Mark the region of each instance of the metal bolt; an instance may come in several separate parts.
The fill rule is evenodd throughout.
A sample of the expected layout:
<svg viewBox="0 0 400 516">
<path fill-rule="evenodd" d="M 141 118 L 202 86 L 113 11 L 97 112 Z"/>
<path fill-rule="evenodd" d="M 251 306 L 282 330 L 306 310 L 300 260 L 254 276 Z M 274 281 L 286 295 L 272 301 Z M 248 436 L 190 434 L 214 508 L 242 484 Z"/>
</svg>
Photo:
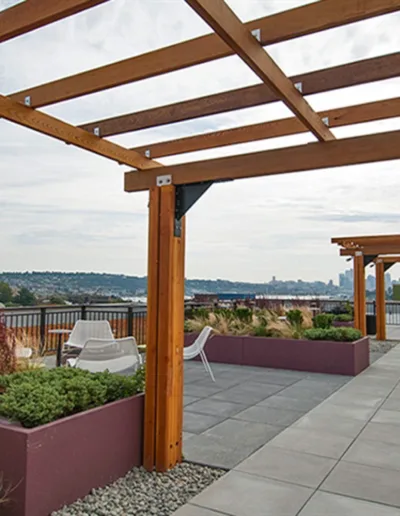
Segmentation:
<svg viewBox="0 0 400 516">
<path fill-rule="evenodd" d="M 27 106 L 31 106 L 31 98 L 30 96 L 26 96 L 24 99 L 24 104 Z"/>
<path fill-rule="evenodd" d="M 302 82 L 297 82 L 299 83 L 295 83 L 294 86 L 298 91 L 302 93 L 303 89 L 303 87 Z"/>
<path fill-rule="evenodd" d="M 255 38 L 256 39 L 260 42 L 261 42 L 261 29 L 255 29 L 251 31 L 251 33 Z"/>
<path fill-rule="evenodd" d="M 324 117 L 323 116 L 322 121 L 325 125 L 329 127 L 329 117 Z"/>
</svg>

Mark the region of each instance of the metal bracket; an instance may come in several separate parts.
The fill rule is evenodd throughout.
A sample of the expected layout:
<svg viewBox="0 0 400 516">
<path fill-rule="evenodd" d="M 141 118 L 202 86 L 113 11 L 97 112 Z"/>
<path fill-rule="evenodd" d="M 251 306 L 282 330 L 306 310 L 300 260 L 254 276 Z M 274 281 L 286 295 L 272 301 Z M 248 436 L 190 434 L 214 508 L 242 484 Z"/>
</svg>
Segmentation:
<svg viewBox="0 0 400 516">
<path fill-rule="evenodd" d="M 151 154 L 150 149 L 146 149 L 145 152 L 145 157 L 150 158 L 151 156 Z"/>
<path fill-rule="evenodd" d="M 297 82 L 299 83 L 294 83 L 294 87 L 301 93 L 303 92 L 303 86 L 302 82 Z"/>
<path fill-rule="evenodd" d="M 27 96 L 24 98 L 24 102 L 25 106 L 31 106 L 31 98 L 30 96 Z"/>
<path fill-rule="evenodd" d="M 354 257 L 355 256 L 363 256 L 363 252 L 361 251 L 355 251 Z"/>
<path fill-rule="evenodd" d="M 384 265 L 384 271 L 387 272 L 394 264 L 395 263 L 391 263 L 385 262 Z"/>
<path fill-rule="evenodd" d="M 255 38 L 256 40 L 257 38 L 257 41 L 261 42 L 261 29 L 255 29 L 251 31 L 251 33 Z"/>
<path fill-rule="evenodd" d="M 364 263 L 364 267 L 368 266 L 371 263 L 375 260 L 376 256 L 377 255 L 364 255 L 363 257 Z"/>
<path fill-rule="evenodd" d="M 181 219 L 188 211 L 209 188 L 214 183 L 211 181 L 202 182 L 176 186 L 175 197 L 175 230 L 174 234 L 178 237 L 181 236 Z"/>
<path fill-rule="evenodd" d="M 158 176 L 156 180 L 156 185 L 160 187 L 172 184 L 172 176 L 170 175 L 165 175 L 161 176 Z"/>
<path fill-rule="evenodd" d="M 325 125 L 329 127 L 329 117 L 324 117 L 323 116 L 322 121 Z"/>
<path fill-rule="evenodd" d="M 99 127 L 95 127 L 94 130 L 94 135 L 98 136 L 99 138 L 100 136 L 100 129 Z"/>
</svg>

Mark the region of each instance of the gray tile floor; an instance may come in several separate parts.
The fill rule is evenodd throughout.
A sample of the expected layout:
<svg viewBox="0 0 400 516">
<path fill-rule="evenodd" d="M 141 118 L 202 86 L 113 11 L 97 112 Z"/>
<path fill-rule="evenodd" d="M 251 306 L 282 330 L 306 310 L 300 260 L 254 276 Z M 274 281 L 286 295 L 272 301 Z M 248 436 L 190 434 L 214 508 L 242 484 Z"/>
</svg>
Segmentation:
<svg viewBox="0 0 400 516">
<path fill-rule="evenodd" d="M 350 377 L 335 375 L 327 375 L 302 372 L 220 364 L 211 364 L 216 380 L 214 384 L 199 362 L 185 362 L 184 456 L 187 460 L 230 469 L 234 467 L 333 393 L 349 381 Z"/>
<path fill-rule="evenodd" d="M 176 512 L 176 516 L 293 516 L 400 516 L 400 344 L 384 356 L 357 377 L 347 383 L 289 427 L 278 434 L 250 456 L 238 464 L 224 476 Z M 294 393 L 296 385 L 300 391 L 310 389 L 310 384 L 321 382 L 320 396 L 328 391 L 327 386 L 337 387 L 334 376 L 331 383 L 322 377 L 317 380 L 315 376 L 297 380 L 254 406 L 265 407 L 269 399 L 282 397 L 285 390 Z M 200 437 L 226 423 L 228 419 L 199 435 Z M 234 420 L 239 423 L 255 424 L 250 421 Z M 246 434 L 242 434 L 242 442 L 247 444 Z M 284 407 L 293 406 L 286 401 Z"/>
</svg>

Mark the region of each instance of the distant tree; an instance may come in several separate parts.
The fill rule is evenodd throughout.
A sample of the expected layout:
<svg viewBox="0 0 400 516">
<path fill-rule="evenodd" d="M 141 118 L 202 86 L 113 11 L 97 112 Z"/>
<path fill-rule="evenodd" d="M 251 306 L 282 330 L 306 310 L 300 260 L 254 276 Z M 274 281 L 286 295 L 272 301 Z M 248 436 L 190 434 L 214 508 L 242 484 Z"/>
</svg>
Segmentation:
<svg viewBox="0 0 400 516">
<path fill-rule="evenodd" d="M 12 290 L 8 283 L 2 282 L 0 282 L 0 301 L 1 303 L 6 304 L 11 303 L 13 296 Z"/>
<path fill-rule="evenodd" d="M 54 295 L 50 297 L 49 302 L 50 304 L 55 305 L 65 305 L 65 300 L 62 296 L 58 294 L 54 294 Z"/>
<path fill-rule="evenodd" d="M 16 296 L 14 297 L 13 302 L 19 305 L 24 306 L 31 306 L 36 304 L 37 302 L 36 296 L 30 291 L 26 288 L 25 287 L 21 287 L 21 288 Z"/>
</svg>

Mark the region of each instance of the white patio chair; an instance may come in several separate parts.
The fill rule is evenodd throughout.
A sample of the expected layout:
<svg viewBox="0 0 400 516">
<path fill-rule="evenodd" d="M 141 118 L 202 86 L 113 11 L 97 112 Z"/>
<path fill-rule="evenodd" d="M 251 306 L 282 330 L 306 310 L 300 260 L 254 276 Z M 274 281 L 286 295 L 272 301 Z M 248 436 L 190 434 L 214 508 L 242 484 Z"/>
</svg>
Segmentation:
<svg viewBox="0 0 400 516">
<path fill-rule="evenodd" d="M 210 326 L 205 326 L 193 344 L 184 348 L 184 360 L 189 360 L 194 358 L 200 356 L 206 371 L 210 374 L 213 382 L 215 382 L 215 378 L 212 371 L 204 350 L 204 346 L 209 338 L 211 333 L 213 330 Z"/>
<path fill-rule="evenodd" d="M 67 359 L 67 365 L 87 370 L 91 372 L 102 372 L 107 370 L 112 373 L 118 373 L 133 368 L 134 372 L 141 364 L 141 359 L 137 347 L 136 341 L 134 337 L 128 337 L 120 339 L 88 339 L 77 358 L 71 358 Z"/>
<path fill-rule="evenodd" d="M 77 320 L 68 339 L 64 344 L 64 346 L 75 348 L 83 349 L 84 346 L 88 339 L 102 339 L 115 340 L 109 323 L 107 320 L 96 321 L 84 320 Z"/>
</svg>

